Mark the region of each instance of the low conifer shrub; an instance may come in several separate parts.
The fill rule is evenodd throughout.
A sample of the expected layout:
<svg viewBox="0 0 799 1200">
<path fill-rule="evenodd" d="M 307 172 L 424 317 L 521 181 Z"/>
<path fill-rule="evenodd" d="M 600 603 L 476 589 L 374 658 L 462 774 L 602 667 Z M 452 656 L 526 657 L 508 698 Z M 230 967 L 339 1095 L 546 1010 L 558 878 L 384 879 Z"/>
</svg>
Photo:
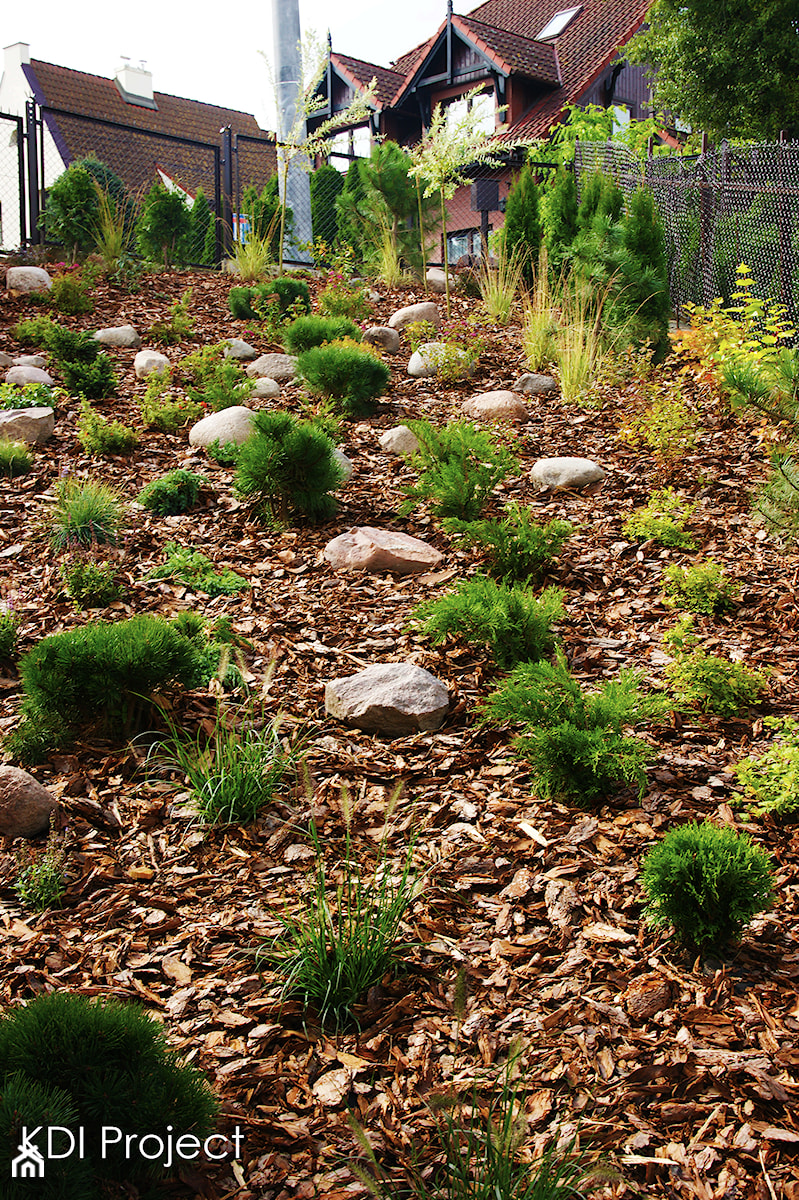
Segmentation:
<svg viewBox="0 0 799 1200">
<path fill-rule="evenodd" d="M 645 919 L 656 928 L 672 927 L 678 940 L 689 947 L 704 950 L 722 947 L 739 934 L 752 917 L 770 906 L 773 896 L 773 881 L 768 855 L 743 833 L 705 821 L 700 824 L 694 822 L 671 829 L 648 853 L 642 863 L 640 881 L 646 896 Z"/>
<path fill-rule="evenodd" d="M 17 649 L 18 632 L 20 621 L 18 616 L 13 610 L 9 602 L 1 602 L 0 607 L 0 661 L 7 661 L 15 657 Z"/>
<path fill-rule="evenodd" d="M 164 548 L 165 562 L 148 573 L 148 578 L 153 579 L 171 578 L 176 579 L 209 596 L 235 595 L 251 586 L 246 579 L 227 568 L 217 571 L 213 563 L 202 553 L 189 547 L 184 547 L 170 541 Z"/>
<path fill-rule="evenodd" d="M 438 516 L 470 521 L 477 519 L 495 487 L 510 474 L 519 470 L 518 462 L 508 449 L 488 433 L 465 421 L 451 422 L 438 429 L 426 422 L 413 421 L 409 423 L 420 444 L 420 449 L 412 460 L 420 472 L 417 484 L 404 489 L 407 497 L 399 509 L 400 515 L 408 515 L 421 500 L 430 501 L 433 512 Z"/>
<path fill-rule="evenodd" d="M 60 563 L 59 570 L 68 595 L 78 609 L 106 607 L 120 596 L 121 590 L 113 563 L 106 561 L 98 561 L 90 557 L 73 555 Z"/>
<path fill-rule="evenodd" d="M 275 522 L 285 524 L 291 514 L 314 521 L 328 520 L 336 511 L 335 500 L 331 494 L 343 481 L 343 471 L 335 456 L 333 442 L 311 422 L 301 421 L 287 413 L 259 411 L 255 414 L 253 435 L 242 444 L 238 454 L 235 486 L 239 495 L 251 498 L 259 508 Z"/>
<path fill-rule="evenodd" d="M 0 1196 L 5 1200 L 15 1200 L 24 1195 L 23 1189 L 32 1191 L 23 1183 L 11 1182 L 12 1161 L 18 1154 L 24 1128 L 31 1130 L 51 1127 L 74 1128 L 80 1123 L 78 1111 L 69 1093 L 65 1090 L 42 1084 L 20 1072 L 3 1072 L 0 1076 L 0 1127 L 4 1132 L 0 1145 Z M 72 1153 L 58 1164 L 58 1170 L 47 1173 L 34 1183 L 36 1200 L 93 1200 L 100 1195 L 91 1164 Z M 68 1139 L 62 1135 L 64 1141 L 56 1141 L 54 1148 L 58 1151 L 69 1148 Z"/>
<path fill-rule="evenodd" d="M 299 317 L 282 331 L 283 346 L 288 354 L 298 355 L 314 347 L 344 339 L 361 340 L 361 331 L 355 323 L 346 317 L 332 318 L 310 315 Z"/>
<path fill-rule="evenodd" d="M 373 410 L 373 402 L 385 389 L 390 379 L 390 368 L 371 348 L 345 342 L 337 342 L 316 346 L 298 355 L 297 371 L 312 393 L 328 397 L 338 402 L 344 415 L 350 417 L 370 414 Z"/>
<path fill-rule="evenodd" d="M 673 564 L 664 572 L 665 588 L 669 602 L 690 612 L 712 615 L 722 613 L 734 607 L 739 589 L 718 563 L 709 559 L 689 567 Z"/>
<path fill-rule="evenodd" d="M 183 469 L 176 469 L 159 478 L 152 481 L 140 491 L 137 502 L 150 511 L 160 516 L 177 515 L 188 511 L 196 505 L 201 490 L 207 483 L 205 476 Z"/>
<path fill-rule="evenodd" d="M 116 390 L 116 379 L 111 358 L 100 350 L 100 345 L 91 335 L 70 330 L 54 323 L 47 334 L 47 347 L 55 358 L 62 375 L 67 390 L 88 400 L 105 398 L 114 394 Z"/>
<path fill-rule="evenodd" d="M 664 640 L 676 657 L 666 668 L 666 678 L 672 694 L 681 704 L 696 705 L 705 711 L 730 720 L 744 709 L 757 703 L 760 695 L 767 685 L 766 673 L 751 670 L 741 664 L 705 652 L 696 646 L 696 639 L 691 632 L 693 624 L 692 618 L 684 617 Z"/>
<path fill-rule="evenodd" d="M 143 424 L 147 428 L 166 433 L 173 433 L 188 423 L 198 420 L 202 413 L 201 404 L 173 390 L 172 370 L 168 368 L 162 371 L 152 372 L 148 377 L 144 395 L 138 399 Z"/>
<path fill-rule="evenodd" d="M 95 544 L 113 544 L 117 542 L 123 519 L 122 501 L 116 492 L 108 486 L 90 480 L 64 479 L 55 486 L 56 501 L 50 514 L 50 543 L 56 549 L 67 549 L 79 547 L 89 547 Z"/>
<path fill-rule="evenodd" d="M 135 431 L 116 420 L 107 419 L 95 409 L 85 399 L 81 402 L 78 423 L 78 438 L 86 453 L 95 456 L 123 454 L 131 453 L 138 443 L 138 436 Z"/>
<path fill-rule="evenodd" d="M 645 506 L 636 510 L 623 526 L 624 536 L 632 541 L 652 540 L 662 546 L 679 549 L 692 550 L 696 548 L 696 543 L 685 527 L 686 522 L 695 509 L 695 505 L 688 504 L 669 487 L 654 492 Z"/>
<path fill-rule="evenodd" d="M 443 524 L 448 531 L 462 533 L 466 542 L 480 547 L 485 551 L 490 574 L 496 578 L 529 582 L 539 580 L 557 557 L 565 543 L 574 534 L 574 527 L 567 521 L 554 519 L 543 525 L 534 521 L 530 510 L 511 503 L 503 520 L 461 521 L 449 518 Z"/>
<path fill-rule="evenodd" d="M 799 810 L 799 723 L 794 719 L 766 718 L 766 724 L 774 730 L 775 740 L 762 754 L 748 756 L 735 765 L 733 769 L 744 793 L 743 805 L 747 807 L 751 815 L 760 818 L 769 814 L 779 818 L 790 817 Z"/>
<path fill-rule="evenodd" d="M 311 312 L 310 289 L 305 281 L 284 276 L 255 287 L 232 287 L 229 294 L 229 308 L 234 318 L 242 320 L 259 320 L 270 306 L 276 309 L 279 316 L 284 317 L 291 309 L 298 315 Z"/>
</svg>

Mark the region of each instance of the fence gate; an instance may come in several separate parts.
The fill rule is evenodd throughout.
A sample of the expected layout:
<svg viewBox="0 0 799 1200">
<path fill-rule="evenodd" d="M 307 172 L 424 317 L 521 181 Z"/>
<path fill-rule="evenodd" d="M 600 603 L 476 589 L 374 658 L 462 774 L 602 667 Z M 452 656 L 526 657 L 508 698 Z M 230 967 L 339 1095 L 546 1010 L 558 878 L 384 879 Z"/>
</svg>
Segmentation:
<svg viewBox="0 0 799 1200">
<path fill-rule="evenodd" d="M 15 249 L 24 245 L 27 239 L 24 133 L 24 123 L 21 117 L 0 113 L 0 249 Z"/>
</svg>

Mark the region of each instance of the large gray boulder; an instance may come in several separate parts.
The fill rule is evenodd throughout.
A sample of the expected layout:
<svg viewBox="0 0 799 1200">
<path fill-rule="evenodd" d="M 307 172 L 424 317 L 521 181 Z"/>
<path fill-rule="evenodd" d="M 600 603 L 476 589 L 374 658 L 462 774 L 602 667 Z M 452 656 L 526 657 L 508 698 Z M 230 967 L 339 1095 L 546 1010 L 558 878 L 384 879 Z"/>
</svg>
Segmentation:
<svg viewBox="0 0 799 1200">
<path fill-rule="evenodd" d="M 295 379 L 297 371 L 297 357 L 290 355 L 275 353 L 268 353 L 260 356 L 245 368 L 247 375 L 252 378 L 263 377 L 270 378 L 279 382 L 289 382 Z"/>
<path fill-rule="evenodd" d="M 52 280 L 49 274 L 45 269 L 34 266 L 18 266 L 9 268 L 6 272 L 6 286 L 11 295 L 23 295 L 33 293 L 50 291 L 52 287 Z"/>
<path fill-rule="evenodd" d="M 54 381 L 48 372 L 37 366 L 25 365 L 16 365 L 7 370 L 5 378 L 5 382 L 23 386 L 30 383 L 35 384 L 44 384 L 48 386 L 54 386 Z"/>
<path fill-rule="evenodd" d="M 118 348 L 138 349 L 142 343 L 141 337 L 132 325 L 128 324 L 120 326 L 104 328 L 96 331 L 93 338 L 103 345 Z"/>
<path fill-rule="evenodd" d="M 252 435 L 254 427 L 254 413 L 248 408 L 241 406 L 232 406 L 217 412 L 211 413 L 192 426 L 189 432 L 189 444 L 194 447 L 207 447 L 218 441 L 222 446 L 231 441 L 239 446 Z"/>
<path fill-rule="evenodd" d="M 44 355 L 36 354 L 26 354 L 15 357 L 13 361 L 13 366 L 30 367 L 42 369 L 46 369 L 47 365 L 47 360 Z"/>
<path fill-rule="evenodd" d="M 396 330 L 387 326 L 373 326 L 366 329 L 362 336 L 362 340 L 367 343 L 378 347 L 393 355 L 399 352 L 400 346 L 400 337 Z"/>
<path fill-rule="evenodd" d="M 334 569 L 361 570 L 373 573 L 390 573 L 404 575 L 423 571 L 434 568 L 441 562 L 443 556 L 438 550 L 421 540 L 398 531 L 382 530 L 369 526 L 353 528 L 330 541 L 324 549 L 324 556 Z"/>
<path fill-rule="evenodd" d="M 16 767 L 3 765 L 0 769 L 0 834 L 8 838 L 33 837 L 43 832 L 48 828 L 51 814 L 57 803 L 52 793 L 27 772 Z"/>
<path fill-rule="evenodd" d="M 134 359 L 134 372 L 137 379 L 143 379 L 154 373 L 164 373 L 170 369 L 170 361 L 165 355 L 155 349 L 143 349 L 138 352 Z"/>
<path fill-rule="evenodd" d="M 14 441 L 20 441 L 31 445 L 45 442 L 53 435 L 55 423 L 54 409 L 50 407 L 37 407 L 20 409 L 0 410 L 0 437 Z"/>
<path fill-rule="evenodd" d="M 527 405 L 511 391 L 498 390 L 483 393 L 464 402 L 461 406 L 462 411 L 468 418 L 494 422 L 501 421 L 516 423 L 525 423 L 529 417 L 529 411 Z"/>
<path fill-rule="evenodd" d="M 364 731 L 400 736 L 419 731 L 431 731 L 439 728 L 447 716 L 449 701 L 446 687 L 430 673 L 412 663 L 394 662 L 370 666 L 354 675 L 333 680 L 325 686 L 325 707 L 328 714 Z"/>
<path fill-rule="evenodd" d="M 407 425 L 402 424 L 383 433 L 378 440 L 382 449 L 388 453 L 403 456 L 408 456 L 417 453 L 420 447 L 419 439 Z"/>
<path fill-rule="evenodd" d="M 437 328 L 441 323 L 441 316 L 438 308 L 435 303 L 429 301 L 419 303 L 404 307 L 397 311 L 389 318 L 388 325 L 392 329 L 400 331 L 413 322 L 425 320 L 430 322 Z"/>
<path fill-rule="evenodd" d="M 605 478 L 605 471 L 596 463 L 589 459 L 578 457 L 552 457 L 538 460 L 531 469 L 531 480 L 540 487 L 563 488 L 581 488 L 600 481 Z"/>
<path fill-rule="evenodd" d="M 513 390 L 531 395 L 554 393 L 558 392 L 558 383 L 551 375 L 536 373 L 524 373 L 514 382 Z"/>
</svg>

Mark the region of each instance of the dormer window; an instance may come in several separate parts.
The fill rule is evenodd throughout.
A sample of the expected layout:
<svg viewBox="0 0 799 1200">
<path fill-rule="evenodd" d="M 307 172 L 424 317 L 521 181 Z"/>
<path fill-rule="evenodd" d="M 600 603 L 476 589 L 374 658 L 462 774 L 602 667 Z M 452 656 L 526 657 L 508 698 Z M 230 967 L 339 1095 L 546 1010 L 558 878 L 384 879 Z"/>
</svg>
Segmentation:
<svg viewBox="0 0 799 1200">
<path fill-rule="evenodd" d="M 473 114 L 475 130 L 490 136 L 495 133 L 496 125 L 496 104 L 494 91 L 483 92 L 467 101 L 463 96 L 446 104 L 445 111 L 447 126 L 451 128 L 463 120 L 469 111 Z"/>
<path fill-rule="evenodd" d="M 561 35 L 571 22 L 581 10 L 582 6 L 578 6 L 557 12 L 536 36 L 535 40 L 542 41 L 553 39 Z"/>
</svg>

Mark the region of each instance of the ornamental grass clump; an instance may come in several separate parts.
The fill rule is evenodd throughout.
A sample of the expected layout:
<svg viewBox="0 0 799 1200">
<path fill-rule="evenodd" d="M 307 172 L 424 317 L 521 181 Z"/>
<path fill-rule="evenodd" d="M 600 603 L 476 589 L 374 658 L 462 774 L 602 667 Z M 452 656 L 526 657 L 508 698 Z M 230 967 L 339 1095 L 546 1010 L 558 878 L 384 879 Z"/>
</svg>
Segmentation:
<svg viewBox="0 0 799 1200">
<path fill-rule="evenodd" d="M 664 547 L 688 550 L 696 550 L 696 543 L 686 528 L 686 523 L 697 507 L 689 503 L 681 497 L 671 488 L 664 488 L 654 492 L 645 506 L 635 510 L 625 523 L 622 530 L 624 536 L 632 541 L 651 540 Z"/>
<path fill-rule="evenodd" d="M 763 753 L 746 757 L 732 768 L 737 777 L 744 794 L 740 802 L 752 816 L 760 818 L 769 815 L 779 818 L 790 817 L 799 810 L 799 722 L 790 718 L 766 718 L 765 724 L 775 732 L 775 740 Z"/>
<path fill-rule="evenodd" d="M 390 369 L 372 348 L 344 341 L 338 341 L 314 347 L 299 354 L 297 365 L 298 373 L 312 394 L 328 397 L 336 402 L 344 416 L 351 417 L 371 414 L 374 409 L 373 401 L 384 392 L 390 378 Z"/>
<path fill-rule="evenodd" d="M 50 533 L 49 537 L 51 546 L 56 549 L 69 549 L 79 547 L 89 547 L 95 544 L 116 544 L 123 521 L 123 504 L 118 494 L 108 486 L 90 480 L 64 479 L 54 486 L 56 500 L 49 515 Z"/>
<path fill-rule="evenodd" d="M 36 1124 L 49 1124 L 57 1114 L 62 1125 L 83 1128 L 84 1159 L 75 1154 L 64 1157 L 65 1168 L 47 1175 L 68 1188 L 49 1191 L 37 1184 L 31 1195 L 76 1200 L 105 1195 L 104 1180 L 142 1186 L 168 1173 L 165 1154 L 150 1159 L 136 1150 L 147 1135 L 165 1137 L 167 1129 L 204 1139 L 212 1133 L 220 1106 L 200 1071 L 181 1061 L 169 1045 L 163 1027 L 139 1006 L 107 997 L 91 999 L 76 993 L 59 991 L 37 996 L 28 1003 L 7 1008 L 0 1021 L 0 1103 L 8 1105 L 7 1088 L 11 1087 L 17 1107 L 4 1129 L 13 1131 L 11 1140 L 4 1136 L 0 1155 L 11 1157 L 18 1146 L 22 1125 L 33 1131 Z M 123 1130 L 121 1141 L 102 1140 L 102 1127 Z M 76 1184 L 76 1171 L 85 1189 Z"/>
<path fill-rule="evenodd" d="M 33 458 L 28 447 L 25 443 L 5 438 L 0 438 L 0 476 L 7 478 L 15 478 L 29 472 L 33 464 Z"/>
<path fill-rule="evenodd" d="M 408 515 L 422 500 L 429 501 L 434 515 L 469 521 L 477 520 L 495 487 L 509 475 L 518 472 L 519 464 L 508 448 L 486 432 L 467 421 L 454 421 L 438 429 L 427 422 L 416 421 L 408 423 L 419 442 L 419 450 L 410 461 L 420 472 L 417 484 L 405 488 L 406 499 L 399 508 L 400 515 Z"/>
<path fill-rule="evenodd" d="M 662 715 L 668 705 L 665 698 L 641 691 L 642 675 L 636 670 L 626 670 L 594 692 L 586 693 L 567 667 L 564 655 L 558 650 L 555 662 L 523 663 L 514 668 L 482 705 L 481 721 L 510 722 L 523 726 L 513 745 L 516 753 L 530 765 L 534 789 L 542 800 L 570 800 L 582 805 L 597 804 L 620 785 L 634 786 L 641 797 L 646 785 L 645 767 L 653 755 L 644 741 L 623 732 L 626 728 Z"/>
<path fill-rule="evenodd" d="M 360 342 L 362 335 L 358 326 L 347 317 L 324 317 L 315 315 L 301 316 L 284 328 L 281 334 L 284 348 L 288 354 L 298 355 L 317 346 L 347 339 Z"/>
<path fill-rule="evenodd" d="M 201 489 L 207 485 L 206 477 L 184 469 L 176 469 L 159 478 L 153 480 L 142 489 L 138 497 L 138 504 L 159 516 L 177 515 L 187 512 L 197 504 Z"/>
<path fill-rule="evenodd" d="M 535 662 L 551 651 L 555 642 L 551 625 L 563 615 L 563 590 L 548 587 L 538 598 L 530 590 L 515 584 L 510 585 L 482 576 L 475 576 L 462 582 L 456 590 L 417 608 L 412 616 L 420 628 L 438 645 L 450 634 L 460 635 L 466 642 L 487 645 L 499 667 L 509 668 L 520 662 Z"/>
<path fill-rule="evenodd" d="M 239 495 L 250 498 L 263 514 L 278 524 L 286 525 L 291 515 L 313 521 L 325 521 L 335 514 L 337 504 L 331 494 L 344 480 L 344 470 L 336 458 L 334 442 L 311 422 L 299 420 L 288 413 L 259 411 L 255 414 L 252 435 L 241 445 L 237 458 L 235 487 Z"/>
<path fill-rule="evenodd" d="M 671 829 L 660 842 L 649 851 L 641 866 L 640 882 L 646 896 L 644 914 L 648 924 L 658 929 L 672 927 L 679 943 L 704 951 L 723 947 L 743 929 L 756 914 L 769 908 L 773 899 L 773 878 L 768 855 L 751 841 L 747 834 L 705 821 L 700 824 L 694 822 Z"/>
<path fill-rule="evenodd" d="M 665 589 L 667 597 L 667 603 L 691 612 L 709 615 L 719 614 L 734 608 L 739 592 L 738 586 L 718 563 L 709 559 L 687 568 L 673 563 L 664 573 Z"/>
<path fill-rule="evenodd" d="M 494 578 L 530 582 L 539 580 L 554 561 L 565 544 L 576 530 L 568 521 L 554 519 L 542 526 L 534 520 L 530 509 L 512 503 L 507 509 L 505 517 L 500 520 L 464 521 L 449 519 L 444 522 L 446 531 L 462 533 L 465 543 L 479 546 L 486 554 L 489 572 Z"/>
</svg>

